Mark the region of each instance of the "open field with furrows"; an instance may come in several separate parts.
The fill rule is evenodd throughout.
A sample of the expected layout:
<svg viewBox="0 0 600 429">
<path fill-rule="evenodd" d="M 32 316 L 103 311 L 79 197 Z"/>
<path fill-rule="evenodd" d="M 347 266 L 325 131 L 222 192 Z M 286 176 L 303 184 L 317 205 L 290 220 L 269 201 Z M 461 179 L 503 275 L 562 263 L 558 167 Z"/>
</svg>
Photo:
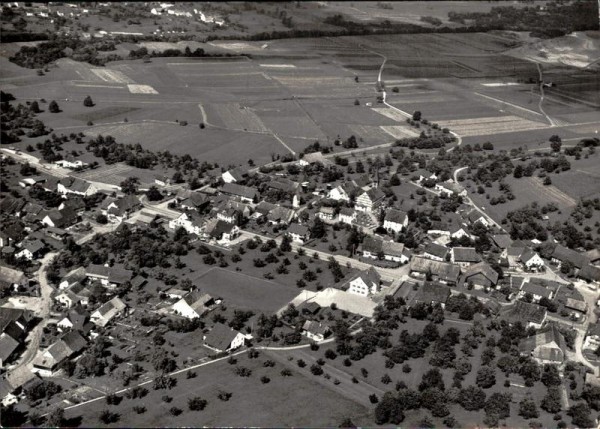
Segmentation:
<svg viewBox="0 0 600 429">
<path fill-rule="evenodd" d="M 574 199 L 583 198 L 587 199 L 600 197 L 600 155 L 597 153 L 587 158 L 582 158 L 573 165 L 571 170 L 562 172 L 558 175 L 552 175 L 552 181 L 554 186 Z"/>
<path fill-rule="evenodd" d="M 514 116 L 504 116 L 500 117 L 496 117 L 450 120 L 439 121 L 441 127 L 447 127 L 461 136 L 483 136 L 499 134 L 507 132 L 514 132 L 518 131 L 539 129 L 548 127 L 545 123 L 531 121 Z"/>
<path fill-rule="evenodd" d="M 196 369 L 196 378 L 186 379 L 185 373 L 177 376 L 177 386 L 170 390 L 152 390 L 152 384 L 147 385 L 150 394 L 140 399 L 125 399 L 117 406 L 108 406 L 103 400 L 67 411 L 67 417 L 82 416 L 81 426 L 93 427 L 101 424 L 97 418 L 105 407 L 120 414 L 120 420 L 110 427 L 178 426 L 183 427 L 221 427 L 226 426 L 295 427 L 306 426 L 335 427 L 347 416 L 356 424 L 367 425 L 372 421 L 367 408 L 347 399 L 337 392 L 329 391 L 323 396 L 323 386 L 293 370 L 292 376 L 285 377 L 280 375 L 283 365 L 279 362 L 273 367 L 263 367 L 263 363 L 268 357 L 262 353 L 257 359 L 250 359 L 243 355 L 237 356 L 237 365 L 231 365 L 225 360 Z M 203 411 L 189 411 L 187 400 L 197 396 L 208 402 Z M 235 368 L 244 366 L 252 371 L 251 377 L 240 377 L 234 373 Z M 222 401 L 216 396 L 221 392 L 233 393 L 229 401 Z M 139 415 L 132 411 L 132 406 L 145 406 L 147 411 Z M 169 411 L 174 406 L 184 411 L 178 416 L 171 415 Z M 169 404 L 160 399 L 164 394 L 173 398 Z M 262 376 L 270 377 L 270 382 L 264 385 L 260 380 Z"/>
</svg>

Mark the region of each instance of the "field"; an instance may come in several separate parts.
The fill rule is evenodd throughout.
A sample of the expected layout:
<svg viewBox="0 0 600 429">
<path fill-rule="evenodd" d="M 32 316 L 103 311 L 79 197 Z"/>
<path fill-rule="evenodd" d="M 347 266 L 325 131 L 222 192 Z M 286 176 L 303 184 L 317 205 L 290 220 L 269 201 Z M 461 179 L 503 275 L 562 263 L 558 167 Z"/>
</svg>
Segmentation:
<svg viewBox="0 0 600 429">
<path fill-rule="evenodd" d="M 284 377 L 279 374 L 284 366 L 278 362 L 274 368 L 266 368 L 261 364 L 267 359 L 263 354 L 256 359 L 250 359 L 240 354 L 237 366 L 245 366 L 253 372 L 248 378 L 235 375 L 233 366 L 223 361 L 201 367 L 196 370 L 197 378 L 186 379 L 185 373 L 177 376 L 177 386 L 170 390 L 152 390 L 152 385 L 148 384 L 149 394 L 141 399 L 125 399 L 118 406 L 107 406 L 104 401 L 93 403 L 67 411 L 67 418 L 82 416 L 81 426 L 96 427 L 100 424 L 98 417 L 101 411 L 107 408 L 120 414 L 121 419 L 111 427 L 146 427 L 150 426 L 165 427 L 169 426 L 188 427 L 240 427 L 244 426 L 269 427 L 335 427 L 347 416 L 356 424 L 366 424 L 370 421 L 367 408 L 347 399 L 337 392 L 329 391 L 324 396 L 322 385 L 293 371 L 293 376 Z M 196 395 L 209 401 L 204 411 L 189 411 L 186 401 Z M 148 409 L 144 414 L 138 415 L 132 411 L 132 406 L 143 405 Z M 220 391 L 234 393 L 228 401 L 221 401 L 217 397 Z M 168 410 L 174 406 L 181 408 L 184 412 L 178 416 L 171 415 Z M 272 381 L 265 385 L 258 379 L 267 374 Z M 160 399 L 164 394 L 173 397 L 172 402 L 166 403 Z"/>
</svg>

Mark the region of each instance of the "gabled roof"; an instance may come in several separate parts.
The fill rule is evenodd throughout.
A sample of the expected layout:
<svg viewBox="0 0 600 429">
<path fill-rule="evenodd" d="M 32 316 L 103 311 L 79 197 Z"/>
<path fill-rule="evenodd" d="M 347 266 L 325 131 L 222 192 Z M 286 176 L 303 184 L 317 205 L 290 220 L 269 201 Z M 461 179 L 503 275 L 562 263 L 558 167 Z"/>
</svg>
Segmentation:
<svg viewBox="0 0 600 429">
<path fill-rule="evenodd" d="M 60 181 L 66 188 L 73 192 L 85 192 L 91 187 L 91 183 L 86 181 L 82 179 L 72 177 L 68 177 Z"/>
<path fill-rule="evenodd" d="M 0 213 L 7 214 L 14 214 L 20 211 L 26 204 L 25 200 L 18 198 L 13 197 L 9 195 L 0 200 Z"/>
<path fill-rule="evenodd" d="M 521 290 L 526 293 L 529 293 L 535 296 L 536 295 L 547 298 L 549 299 L 553 292 L 542 285 L 535 283 L 528 282 L 524 283 Z"/>
<path fill-rule="evenodd" d="M 512 241 L 509 235 L 507 234 L 496 234 L 491 236 L 492 240 L 498 247 L 502 249 L 506 249 L 510 247 L 512 245 Z"/>
<path fill-rule="evenodd" d="M 237 167 L 227 171 L 226 173 L 229 173 L 236 181 L 240 181 L 244 179 L 248 174 L 248 170 L 242 167 Z"/>
<path fill-rule="evenodd" d="M 259 195 L 256 189 L 233 183 L 225 183 L 221 189 L 222 192 L 228 194 L 236 196 L 245 197 L 243 198 L 253 199 Z"/>
<path fill-rule="evenodd" d="M 536 354 L 536 357 L 548 360 L 563 362 L 566 350 L 566 345 L 564 337 L 560 332 L 554 323 L 550 323 L 547 327 L 539 331 L 536 334 L 521 341 L 519 345 L 519 351 L 523 353 L 531 353 L 541 346 L 546 346 L 555 343 L 556 347 L 551 349 L 547 348 L 540 349 Z"/>
<path fill-rule="evenodd" d="M 239 333 L 231 328 L 221 323 L 217 323 L 210 332 L 206 335 L 205 342 L 208 345 L 213 348 L 221 351 L 225 351 L 228 349 L 235 338 Z"/>
<path fill-rule="evenodd" d="M 380 274 L 372 267 L 369 268 L 358 273 L 349 280 L 349 283 L 359 278 L 370 288 L 373 284 L 378 285 L 380 284 L 381 278 Z"/>
<path fill-rule="evenodd" d="M 585 254 L 569 249 L 559 244 L 555 248 L 552 253 L 552 258 L 556 259 L 562 262 L 566 262 L 567 261 L 573 264 L 576 268 L 581 268 L 589 263 L 589 260 Z"/>
<path fill-rule="evenodd" d="M 182 298 L 193 310 L 198 312 L 201 314 L 208 309 L 208 305 L 213 299 L 209 294 L 203 293 L 198 290 L 194 290 Z"/>
<path fill-rule="evenodd" d="M 208 224 L 207 222 L 207 227 L 206 231 L 210 237 L 216 238 L 220 237 L 223 233 L 231 233 L 231 232 L 235 226 L 227 222 L 221 220 L 217 220 L 214 224 Z"/>
<path fill-rule="evenodd" d="M 4 363 L 13 353 L 19 346 L 19 342 L 10 336 L 4 333 L 0 334 L 0 362 Z"/>
<path fill-rule="evenodd" d="M 586 312 L 587 308 L 587 305 L 585 301 L 572 298 L 567 298 L 567 300 L 565 304 L 565 307 L 577 310 L 582 312 Z"/>
<path fill-rule="evenodd" d="M 126 308 L 126 304 L 117 297 L 114 297 L 109 301 L 104 304 L 95 311 L 101 316 L 100 320 L 96 320 L 94 323 L 98 324 L 100 326 L 104 326 L 113 318 Z"/>
<path fill-rule="evenodd" d="M 474 209 L 469 212 L 467 218 L 472 222 L 474 222 L 482 218 L 482 216 L 485 220 L 485 216 L 477 210 Z"/>
<path fill-rule="evenodd" d="M 404 212 L 400 210 L 395 209 L 391 208 L 393 209 L 388 209 L 385 214 L 385 221 L 390 222 L 401 224 L 403 224 L 407 218 L 407 214 Z"/>
<path fill-rule="evenodd" d="M 353 216 L 355 212 L 354 209 L 346 207 L 342 207 L 340 210 L 339 214 L 345 216 Z"/>
<path fill-rule="evenodd" d="M 460 274 L 460 268 L 456 265 L 440 261 L 436 261 L 420 256 L 416 256 L 412 258 L 410 265 L 410 270 L 425 274 L 429 272 L 433 275 L 438 276 L 440 280 L 453 282 L 457 282 Z"/>
<path fill-rule="evenodd" d="M 62 278 L 61 282 L 67 281 L 70 284 L 76 282 L 83 281 L 86 277 L 86 271 L 84 267 L 79 267 L 69 272 Z"/>
<path fill-rule="evenodd" d="M 514 304 L 503 307 L 500 315 L 510 323 L 520 321 L 526 324 L 531 322 L 532 323 L 540 324 L 545 320 L 546 314 L 546 308 L 535 304 L 522 301 L 516 301 Z"/>
<path fill-rule="evenodd" d="M 125 283 L 131 279 L 133 275 L 133 271 L 124 269 L 116 266 L 110 268 L 108 279 L 109 283 L 121 284 Z"/>
<path fill-rule="evenodd" d="M 577 275 L 581 278 L 585 280 L 592 281 L 600 281 L 600 267 L 595 266 L 590 264 L 583 266 Z"/>
<path fill-rule="evenodd" d="M 330 329 L 329 326 L 321 323 L 319 322 L 306 320 L 302 328 L 305 331 L 310 333 L 314 335 L 325 335 L 328 331 L 329 333 Z"/>
<path fill-rule="evenodd" d="M 19 284 L 25 282 L 27 278 L 23 272 L 12 268 L 0 265 L 0 285 L 6 285 Z"/>
<path fill-rule="evenodd" d="M 72 352 L 72 353 L 76 353 L 82 350 L 86 346 L 87 342 L 81 335 L 77 330 L 73 330 L 64 335 L 61 339 Z"/>
<path fill-rule="evenodd" d="M 296 234 L 300 236 L 305 236 L 309 233 L 309 229 L 306 225 L 302 225 L 294 223 L 288 226 L 287 232 L 291 234 Z"/>
<path fill-rule="evenodd" d="M 34 240 L 28 240 L 22 244 L 22 249 L 24 249 L 28 250 L 33 254 L 39 252 L 45 248 L 45 244 L 40 240 L 36 239 Z"/>
<path fill-rule="evenodd" d="M 586 256 L 591 262 L 595 262 L 600 260 L 600 249 L 596 248 L 586 252 Z"/>
<path fill-rule="evenodd" d="M 383 245 L 383 240 L 378 237 L 370 235 L 366 235 L 362 243 L 362 252 L 366 251 L 371 253 L 376 254 L 382 251 Z"/>
<path fill-rule="evenodd" d="M 520 260 L 524 263 L 525 263 L 530 260 L 536 256 L 537 256 L 537 253 L 528 248 L 525 248 L 519 257 Z"/>
<path fill-rule="evenodd" d="M 387 256 L 399 257 L 405 255 L 405 251 L 404 244 L 392 241 L 383 241 L 381 251 Z"/>
<path fill-rule="evenodd" d="M 437 244 L 432 242 L 432 243 L 427 244 L 423 251 L 425 253 L 444 259 L 450 250 L 444 246 Z"/>
<path fill-rule="evenodd" d="M 455 262 L 477 262 L 481 261 L 481 258 L 475 249 L 471 247 L 454 247 L 452 250 Z"/>
<path fill-rule="evenodd" d="M 490 265 L 485 262 L 481 262 L 470 266 L 465 269 L 465 280 L 474 275 L 480 274 L 487 278 L 491 283 L 495 285 L 497 283 L 499 276 L 498 272 L 493 269 Z"/>
<path fill-rule="evenodd" d="M 282 222 L 289 223 L 294 216 L 294 211 L 290 209 L 278 205 L 267 214 L 267 219 L 274 222 Z"/>
<path fill-rule="evenodd" d="M 292 193 L 296 191 L 300 186 L 300 184 L 291 180 L 284 178 L 275 178 L 267 183 L 267 187 L 280 190 L 285 192 Z"/>
<path fill-rule="evenodd" d="M 380 189 L 376 188 L 372 188 L 365 192 L 365 193 L 369 198 L 372 201 L 378 201 L 384 198 L 385 198 L 385 194 Z"/>
<path fill-rule="evenodd" d="M 268 213 L 277 207 L 277 205 L 270 203 L 266 201 L 262 201 L 255 207 L 255 211 L 263 215 L 268 215 Z"/>
</svg>

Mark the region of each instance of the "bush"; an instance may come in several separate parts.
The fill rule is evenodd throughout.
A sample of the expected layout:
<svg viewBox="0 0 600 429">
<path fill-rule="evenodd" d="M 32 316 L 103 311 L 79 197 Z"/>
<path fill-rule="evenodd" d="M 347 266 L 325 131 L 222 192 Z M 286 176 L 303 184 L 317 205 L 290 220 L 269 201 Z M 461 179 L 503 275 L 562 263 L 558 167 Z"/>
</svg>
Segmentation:
<svg viewBox="0 0 600 429">
<path fill-rule="evenodd" d="M 199 411 L 204 410 L 207 404 L 207 400 L 200 398 L 202 397 L 194 397 L 189 399 L 188 400 L 188 406 L 189 410 L 194 411 Z"/>
</svg>

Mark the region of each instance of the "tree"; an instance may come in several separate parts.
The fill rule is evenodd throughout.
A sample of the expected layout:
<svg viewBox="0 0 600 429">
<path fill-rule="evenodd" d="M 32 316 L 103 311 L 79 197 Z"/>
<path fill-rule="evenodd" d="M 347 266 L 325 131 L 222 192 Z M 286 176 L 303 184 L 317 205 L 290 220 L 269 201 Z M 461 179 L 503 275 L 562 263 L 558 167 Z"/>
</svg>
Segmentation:
<svg viewBox="0 0 600 429">
<path fill-rule="evenodd" d="M 419 391 L 423 391 L 429 388 L 436 387 L 443 391 L 445 387 L 442 375 L 438 368 L 433 368 L 423 374 L 421 383 L 419 385 Z"/>
<path fill-rule="evenodd" d="M 282 252 L 290 252 L 292 249 L 291 243 L 292 241 L 290 237 L 286 234 L 283 235 L 282 241 L 279 248 Z"/>
<path fill-rule="evenodd" d="M 151 186 L 146 193 L 146 195 L 149 201 L 158 201 L 162 199 L 163 197 L 161 193 L 156 186 Z"/>
<path fill-rule="evenodd" d="M 560 388 L 556 387 L 548 387 L 547 393 L 544 397 L 541 402 L 540 407 L 549 413 L 555 414 L 560 412 L 562 408 L 562 404 Z"/>
<path fill-rule="evenodd" d="M 120 185 L 121 189 L 125 194 L 130 195 L 136 194 L 138 190 L 139 180 L 137 177 L 128 177 L 128 178 L 121 182 Z"/>
<path fill-rule="evenodd" d="M 188 406 L 189 410 L 194 411 L 199 411 L 203 410 L 206 406 L 208 401 L 199 397 L 188 398 Z"/>
<path fill-rule="evenodd" d="M 476 382 L 477 385 L 485 389 L 492 387 L 496 382 L 495 373 L 495 369 L 487 366 L 483 366 L 477 371 Z"/>
<path fill-rule="evenodd" d="M 554 386 L 560 386 L 562 383 L 559 371 L 556 365 L 546 364 L 543 369 L 543 372 L 541 376 L 541 381 L 547 388 Z"/>
<path fill-rule="evenodd" d="M 30 110 L 34 113 L 36 113 L 36 114 L 41 112 L 41 110 L 37 101 L 33 101 L 30 106 Z"/>
<path fill-rule="evenodd" d="M 325 224 L 321 219 L 320 217 L 315 217 L 314 222 L 311 228 L 310 233 L 311 237 L 314 238 L 322 238 L 326 233 L 326 228 Z"/>
<path fill-rule="evenodd" d="M 496 392 L 491 395 L 487 400 L 485 404 L 484 408 L 486 415 L 493 416 L 499 419 L 504 419 L 510 417 L 510 409 L 511 395 L 507 393 L 500 393 Z"/>
<path fill-rule="evenodd" d="M 101 213 L 99 213 L 96 217 L 95 219 L 97 223 L 102 224 L 106 224 L 108 223 L 108 219 L 107 216 Z"/>
<path fill-rule="evenodd" d="M 107 424 L 109 424 L 117 422 L 120 418 L 120 414 L 116 413 L 114 413 L 106 409 L 100 413 L 99 419 L 102 423 Z"/>
<path fill-rule="evenodd" d="M 58 113 L 61 111 L 56 101 L 52 100 L 54 101 L 51 101 L 48 107 L 48 110 L 52 113 Z"/>
<path fill-rule="evenodd" d="M 544 187 L 545 186 L 548 186 L 552 184 L 552 180 L 551 180 L 550 176 L 546 176 L 543 182 Z"/>
<path fill-rule="evenodd" d="M 420 121 L 422 116 L 422 115 L 421 111 L 415 111 L 412 117 L 413 121 Z"/>
<path fill-rule="evenodd" d="M 352 429 L 356 428 L 356 426 L 352 421 L 350 418 L 347 417 L 343 419 L 338 427 L 341 428 L 348 428 L 348 429 L 352 428 Z"/>
<path fill-rule="evenodd" d="M 588 404 L 584 403 L 578 403 L 578 404 L 571 406 L 567 414 L 572 417 L 572 423 L 574 427 L 589 428 L 594 427 L 594 423 L 591 414 L 590 408 Z"/>
<path fill-rule="evenodd" d="M 513 177 L 515 178 L 519 178 L 523 177 L 523 168 L 520 164 L 516 166 L 513 172 Z"/>
<path fill-rule="evenodd" d="M 535 403 L 531 398 L 525 397 L 519 404 L 519 415 L 526 419 L 536 418 L 539 417 L 539 412 Z"/>
<path fill-rule="evenodd" d="M 549 140 L 551 144 L 550 145 L 553 152 L 560 152 L 561 146 L 562 146 L 562 142 L 561 138 L 557 135 L 552 135 Z"/>
<path fill-rule="evenodd" d="M 91 97 L 91 96 L 87 95 L 83 101 L 83 105 L 86 107 L 93 107 L 94 105 L 94 103 Z"/>
<path fill-rule="evenodd" d="M 485 406 L 486 396 L 484 391 L 480 387 L 472 386 L 467 386 L 469 387 L 460 390 L 458 397 L 458 402 L 465 410 L 470 411 L 475 411 L 479 410 Z"/>
<path fill-rule="evenodd" d="M 49 427 L 60 427 L 64 426 L 65 422 L 64 413 L 64 409 L 59 407 L 52 411 L 47 418 L 46 425 L 44 426 Z"/>
</svg>

